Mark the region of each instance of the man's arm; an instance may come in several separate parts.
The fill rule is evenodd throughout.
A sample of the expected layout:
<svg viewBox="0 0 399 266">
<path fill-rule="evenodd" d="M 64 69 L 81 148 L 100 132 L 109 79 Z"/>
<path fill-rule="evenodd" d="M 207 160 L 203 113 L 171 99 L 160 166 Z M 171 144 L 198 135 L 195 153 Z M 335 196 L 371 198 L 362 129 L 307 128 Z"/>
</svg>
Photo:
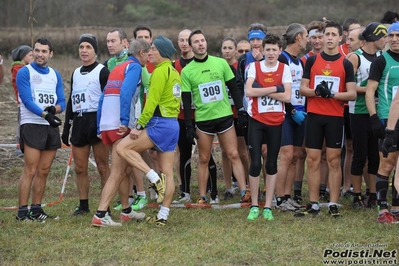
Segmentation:
<svg viewBox="0 0 399 266">
<path fill-rule="evenodd" d="M 376 107 L 375 100 L 374 95 L 375 97 L 375 92 L 377 89 L 379 82 L 369 79 L 367 85 L 365 97 L 367 109 L 368 109 L 370 117 L 371 116 L 375 114 L 376 114 Z"/>
</svg>

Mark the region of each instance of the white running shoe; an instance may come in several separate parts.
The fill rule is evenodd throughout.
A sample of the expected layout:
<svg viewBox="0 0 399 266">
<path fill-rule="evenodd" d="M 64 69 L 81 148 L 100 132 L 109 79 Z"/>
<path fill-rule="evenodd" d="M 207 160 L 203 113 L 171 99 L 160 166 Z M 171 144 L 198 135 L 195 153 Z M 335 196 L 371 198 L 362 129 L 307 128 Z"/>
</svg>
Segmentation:
<svg viewBox="0 0 399 266">
<path fill-rule="evenodd" d="M 210 204 L 219 204 L 220 202 L 219 197 L 218 199 L 218 195 L 216 195 L 215 199 L 212 199 L 211 197 Z"/>
<path fill-rule="evenodd" d="M 97 217 L 99 216 L 94 215 L 92 219 L 92 225 L 97 227 L 108 226 L 120 226 L 123 224 L 115 222 L 114 222 L 110 216 L 106 214 L 105 217 L 101 218 Z"/>
<path fill-rule="evenodd" d="M 302 206 L 295 201 L 291 198 L 288 198 L 287 201 L 288 203 L 297 209 L 301 208 Z"/>
<path fill-rule="evenodd" d="M 132 219 L 137 220 L 141 220 L 145 218 L 145 213 L 143 213 L 137 212 L 133 210 L 128 214 L 121 212 L 120 216 L 120 220 L 123 222 L 128 221 Z"/>
<path fill-rule="evenodd" d="M 184 192 L 184 196 L 179 196 L 179 198 L 178 199 L 173 201 L 172 203 L 174 204 L 185 203 L 191 203 L 192 201 L 190 195 L 191 194 L 185 193 Z"/>
<path fill-rule="evenodd" d="M 280 205 L 276 205 L 276 207 L 278 210 L 286 212 L 287 211 L 294 211 L 298 209 L 296 208 L 290 204 L 287 200 L 284 200 Z"/>
</svg>

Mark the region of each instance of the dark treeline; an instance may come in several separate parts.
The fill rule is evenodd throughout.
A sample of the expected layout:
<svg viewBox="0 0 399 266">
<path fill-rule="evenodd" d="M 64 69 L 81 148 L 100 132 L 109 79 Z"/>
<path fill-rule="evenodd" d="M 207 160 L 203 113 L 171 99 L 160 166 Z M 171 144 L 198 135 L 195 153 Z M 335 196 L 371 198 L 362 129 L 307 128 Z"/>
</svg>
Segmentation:
<svg viewBox="0 0 399 266">
<path fill-rule="evenodd" d="M 341 23 L 347 18 L 352 17 L 358 18 L 363 25 L 373 21 L 379 21 L 386 10 L 394 10 L 397 6 L 397 0 L 359 0 L 355 1 L 339 0 L 332 1 L 322 0 L 317 1 L 311 0 L 213 0 L 205 1 L 183 0 L 73 0 L 66 1 L 53 0 L 1 0 L 2 15 L 0 17 L 0 54 L 22 43 L 30 44 L 30 1 L 33 5 L 33 30 L 34 38 L 52 31 L 64 31 L 64 37 L 52 40 L 58 44 L 60 53 L 69 53 L 73 48 L 68 47 L 75 42 L 66 37 L 77 38 L 74 34 L 65 33 L 65 29 L 87 26 L 103 27 L 105 35 L 98 38 L 105 38 L 106 30 L 113 27 L 132 28 L 139 24 L 147 24 L 158 33 L 166 31 L 169 38 L 174 38 L 178 31 L 185 28 L 194 29 L 200 28 L 217 29 L 210 32 L 214 39 L 230 36 L 238 38 L 245 37 L 245 32 L 248 25 L 254 22 L 260 22 L 269 27 L 281 25 L 288 25 L 293 22 L 306 24 L 313 20 L 325 17 Z M 211 44 L 211 50 L 215 50 L 219 43 Z M 223 32 L 223 28 L 228 30 Z M 131 32 L 127 33 L 131 36 Z"/>
</svg>

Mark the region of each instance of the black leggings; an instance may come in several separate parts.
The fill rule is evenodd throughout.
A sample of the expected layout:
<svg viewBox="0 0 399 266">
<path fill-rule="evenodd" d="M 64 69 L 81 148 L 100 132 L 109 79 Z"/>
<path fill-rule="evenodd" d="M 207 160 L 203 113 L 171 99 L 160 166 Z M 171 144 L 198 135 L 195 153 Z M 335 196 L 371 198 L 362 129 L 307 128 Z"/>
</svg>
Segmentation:
<svg viewBox="0 0 399 266">
<path fill-rule="evenodd" d="M 262 156 L 262 144 L 267 143 L 266 173 L 269 175 L 273 175 L 277 173 L 277 161 L 280 148 L 282 133 L 282 125 L 274 126 L 267 125 L 260 122 L 250 117 L 249 116 L 248 131 L 248 144 L 250 155 L 251 161 L 250 165 L 249 174 L 254 177 L 259 176 L 262 168 L 262 164 L 261 160 Z"/>
<path fill-rule="evenodd" d="M 180 152 L 180 168 L 179 170 L 180 172 L 183 192 L 190 194 L 191 169 L 191 165 L 192 145 L 191 143 L 187 141 L 185 124 L 184 120 L 178 119 L 180 130 L 179 136 L 178 145 Z M 211 192 L 217 193 L 216 179 L 217 171 L 216 165 L 213 158 L 212 153 L 208 164 L 210 177 L 210 182 L 211 180 L 210 186 Z M 192 119 L 193 126 L 195 129 L 195 123 Z"/>
</svg>

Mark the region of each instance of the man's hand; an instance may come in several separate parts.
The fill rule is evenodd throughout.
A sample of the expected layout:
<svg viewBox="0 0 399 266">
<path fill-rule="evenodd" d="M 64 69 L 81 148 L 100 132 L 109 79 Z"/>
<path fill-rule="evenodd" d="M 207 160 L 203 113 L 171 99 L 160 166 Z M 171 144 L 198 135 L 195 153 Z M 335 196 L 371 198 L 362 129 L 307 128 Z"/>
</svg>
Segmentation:
<svg viewBox="0 0 399 266">
<path fill-rule="evenodd" d="M 48 111 L 47 112 L 52 114 L 55 115 L 56 113 L 56 107 L 54 106 L 49 106 L 45 108 L 44 111 Z"/>
<path fill-rule="evenodd" d="M 186 127 L 186 137 L 187 141 L 193 145 L 197 145 L 196 144 L 194 139 L 198 139 L 199 138 L 195 131 L 195 130 L 191 125 L 190 127 Z"/>
<path fill-rule="evenodd" d="M 387 158 L 389 153 L 398 151 L 397 150 L 397 143 L 395 143 L 394 136 L 394 130 L 390 130 L 386 129 L 385 132 L 385 138 L 382 144 L 382 153 L 384 158 Z"/>
<path fill-rule="evenodd" d="M 48 121 L 51 126 L 55 128 L 61 125 L 62 123 L 60 119 L 56 116 L 50 113 L 47 113 L 44 117 L 44 119 Z"/>
<path fill-rule="evenodd" d="M 316 86 L 315 90 L 315 94 L 316 96 L 320 96 L 324 98 L 328 98 L 331 97 L 331 92 L 329 88 L 328 87 L 328 83 L 323 80 L 321 83 Z"/>
<path fill-rule="evenodd" d="M 292 119 L 299 125 L 303 124 L 302 123 L 305 119 L 307 115 L 307 113 L 303 111 L 297 111 L 293 114 L 291 114 Z"/>
<path fill-rule="evenodd" d="M 370 116 L 371 125 L 373 134 L 377 137 L 381 139 L 384 139 L 385 137 L 384 125 L 383 124 L 379 118 L 377 114 L 373 114 L 375 115 Z"/>
</svg>

